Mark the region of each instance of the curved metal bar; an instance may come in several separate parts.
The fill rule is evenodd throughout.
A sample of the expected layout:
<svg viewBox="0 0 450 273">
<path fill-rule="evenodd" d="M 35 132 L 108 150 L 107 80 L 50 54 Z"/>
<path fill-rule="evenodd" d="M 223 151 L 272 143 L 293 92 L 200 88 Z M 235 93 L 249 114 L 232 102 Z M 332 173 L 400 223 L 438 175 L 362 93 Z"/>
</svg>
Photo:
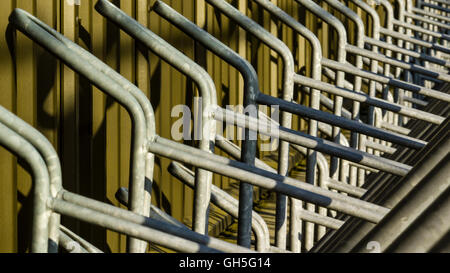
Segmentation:
<svg viewBox="0 0 450 273">
<path fill-rule="evenodd" d="M 95 7 L 98 12 L 107 18 L 133 37 L 141 42 L 147 47 L 167 62 L 192 79 L 196 84 L 202 97 L 202 133 L 199 148 L 206 151 L 212 151 L 214 144 L 214 138 L 216 131 L 216 127 L 209 114 L 209 109 L 211 105 L 217 105 L 217 97 L 214 83 L 206 71 L 193 61 L 168 43 L 132 18 L 108 1 L 104 0 L 99 0 Z M 212 173 L 197 168 L 195 193 L 193 230 L 203 234 L 207 233 L 208 206 L 209 202 L 212 180 Z"/>
<path fill-rule="evenodd" d="M 50 142 L 41 134 L 37 132 L 34 128 L 0 105 L 0 123 L 5 125 L 18 134 L 36 148 L 42 156 L 46 164 L 50 181 L 50 193 L 54 198 L 62 188 L 62 174 L 59 159 L 57 153 Z M 57 214 L 52 214 L 50 218 L 49 229 L 49 244 L 48 251 L 54 253 L 58 252 L 58 243 L 59 233 L 58 229 L 60 221 L 60 216 Z"/>
<path fill-rule="evenodd" d="M 387 131 L 381 130 L 375 127 L 363 124 L 314 109 L 263 94 L 257 90 L 252 90 L 252 96 L 257 102 L 268 105 L 280 105 L 280 110 L 289 111 L 294 114 L 314 119 L 336 126 L 355 131 L 371 136 L 413 148 L 421 148 L 426 144 L 422 141 L 414 140 L 410 138 L 393 134 Z M 167 5 L 160 1 L 156 1 L 153 7 L 153 10 L 196 39 L 212 51 L 221 57 L 239 70 L 245 76 L 244 79 L 249 76 L 243 73 L 256 73 L 250 64 L 211 35 L 200 28 L 185 18 Z M 384 77 L 368 73 L 364 74 L 358 70 L 358 72 L 365 76 L 369 75 L 376 80 L 382 82 L 386 80 Z M 349 71 L 354 74 L 356 69 L 350 68 L 345 64 L 339 64 L 338 69 Z M 326 64 L 332 64 L 329 66 L 335 66 L 336 62 L 328 60 Z M 438 91 L 438 94 L 446 98 L 446 94 Z M 391 82 L 396 82 L 392 79 Z"/>
<path fill-rule="evenodd" d="M 268 227 L 263 218 L 256 212 L 252 210 L 252 229 L 255 235 L 256 239 L 256 250 L 259 252 L 270 252 L 270 236 Z M 238 218 L 239 208 L 238 200 L 235 199 L 227 193 L 219 188 L 213 185 L 211 192 L 211 202 L 235 218 Z M 193 189 L 194 185 L 195 174 L 181 164 L 176 162 L 172 162 L 169 166 L 168 169 L 170 173 L 181 181 L 186 185 Z"/>
<path fill-rule="evenodd" d="M 134 131 L 132 154 L 130 168 L 130 183 L 131 195 L 130 210 L 142 215 L 145 213 L 144 205 L 145 187 L 145 150 L 146 134 L 147 130 L 145 117 L 140 104 L 136 100 L 132 95 L 119 84 L 110 77 L 97 69 L 73 50 L 67 46 L 68 41 L 61 42 L 62 34 L 57 34 L 48 30 L 44 23 L 21 9 L 15 9 L 9 17 L 10 22 L 19 30 L 36 42 L 45 48 L 73 69 L 84 76 L 101 90 L 112 96 L 122 105 L 126 108 L 132 119 Z M 138 252 L 142 251 L 143 243 L 130 238 L 129 251 Z"/>
<path fill-rule="evenodd" d="M 119 84 L 123 89 L 128 91 L 134 97 L 141 107 L 146 120 L 146 126 L 147 138 L 152 138 L 155 134 L 154 111 L 149 101 L 142 91 L 113 69 L 105 64 L 90 53 L 47 25 L 46 24 L 37 22 L 39 26 L 43 28 L 63 43 L 69 48 L 78 54 L 83 57 L 84 61 L 88 62 L 92 66 L 108 76 Z M 145 172 L 146 182 L 143 200 L 144 200 L 144 215 L 148 216 L 151 212 L 146 208 L 150 207 L 151 199 L 151 191 L 153 178 L 154 160 L 154 155 L 150 153 L 146 153 L 145 158 Z M 137 252 L 141 252 L 145 251 L 145 242 L 141 242 L 140 250 L 136 250 Z M 130 244 L 134 245 L 137 244 L 132 238 Z M 137 246 L 133 246 L 133 248 L 137 248 Z"/>
<path fill-rule="evenodd" d="M 16 133 L 5 125 L 0 122 L 0 144 L 17 156 L 25 160 L 29 164 L 33 178 L 34 189 L 33 194 L 33 218 L 31 230 L 31 252 L 36 253 L 46 253 L 48 250 L 49 237 L 48 232 L 48 225 L 51 212 L 48 210 L 47 201 L 50 196 L 50 192 L 48 168 L 39 152 L 27 141 L 23 137 Z"/>
</svg>

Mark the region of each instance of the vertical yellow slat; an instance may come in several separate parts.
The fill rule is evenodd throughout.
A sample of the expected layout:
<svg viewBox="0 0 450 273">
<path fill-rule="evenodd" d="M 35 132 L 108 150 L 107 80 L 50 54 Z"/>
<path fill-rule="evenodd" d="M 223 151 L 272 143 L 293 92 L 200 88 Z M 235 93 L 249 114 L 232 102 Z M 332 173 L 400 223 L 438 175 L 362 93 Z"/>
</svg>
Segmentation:
<svg viewBox="0 0 450 273">
<path fill-rule="evenodd" d="M 159 106 L 160 99 L 161 79 L 162 62 L 153 53 L 149 53 L 149 62 L 150 85 L 149 96 L 153 107 L 155 112 L 155 121 L 159 122 L 160 115 Z M 156 205 L 160 205 L 160 184 L 161 174 L 160 161 L 159 157 L 155 157 L 154 182 L 154 189 L 152 192 L 152 203 Z M 157 34 L 160 32 L 161 26 L 161 21 L 159 17 L 152 13 L 149 17 L 149 28 Z M 158 126 L 156 131 L 159 133 Z"/>
<path fill-rule="evenodd" d="M 57 84 L 56 80 L 58 76 L 57 74 L 57 60 L 49 53 L 40 47 L 36 46 L 34 53 L 36 56 L 36 75 L 37 101 L 37 120 L 36 125 L 37 127 L 49 141 L 55 143 L 57 139 L 56 125 L 58 112 L 57 101 Z M 53 1 L 36 1 L 36 16 L 45 23 L 54 28 L 56 28 L 56 23 L 54 13 L 56 8 Z"/>
<path fill-rule="evenodd" d="M 157 114 L 157 131 L 162 137 L 171 138 L 170 133 L 170 122 L 167 122 L 167 117 L 166 110 L 170 107 L 174 80 L 171 66 L 165 62 L 161 60 L 161 71 L 160 78 L 155 80 L 160 80 L 160 86 L 156 89 L 152 89 L 152 96 L 159 96 L 159 104 L 155 105 Z M 159 157 L 159 172 L 160 174 L 158 182 L 159 188 L 159 204 L 162 209 L 168 213 L 172 213 L 171 196 L 171 181 L 169 176 L 167 176 L 167 167 L 170 162 L 168 159 Z M 173 38 L 173 27 L 166 20 L 161 20 L 157 34 L 159 34 L 167 41 L 171 41 Z M 173 1 L 165 1 L 172 6 Z M 181 90 L 177 90 L 177 92 L 181 92 Z"/>
<path fill-rule="evenodd" d="M 278 74 L 278 64 L 277 55 L 272 49 L 270 52 L 270 58 L 269 62 L 270 66 L 270 82 L 268 87 L 268 91 L 271 96 L 277 97 L 278 93 L 279 81 L 280 76 Z M 277 25 L 275 20 L 269 15 L 269 23 L 270 31 L 274 37 L 278 37 Z M 280 1 L 278 0 L 272 0 L 271 2 L 276 5 L 278 5 Z M 270 116 L 270 114 L 268 111 L 268 115 Z"/>
<path fill-rule="evenodd" d="M 33 42 L 27 37 L 21 33 L 17 31 L 16 50 L 16 87 L 17 109 L 16 114 L 25 121 L 33 126 L 35 125 L 35 105 L 36 96 L 34 67 L 35 63 Z M 32 195 L 30 191 L 32 183 L 31 176 L 23 167 L 22 162 L 17 165 L 17 186 L 19 198 L 18 211 L 18 241 L 19 239 L 18 251 L 25 251 L 30 238 L 29 220 L 31 216 L 32 205 L 31 200 Z M 34 14 L 35 8 L 34 1 L 23 1 L 17 1 L 17 7 Z"/>
<path fill-rule="evenodd" d="M 171 67 L 172 75 L 171 74 L 172 80 L 171 99 L 169 105 L 164 106 L 165 111 L 167 111 L 176 105 L 185 105 L 186 103 L 185 99 L 187 90 L 186 87 L 187 82 L 185 76 L 175 69 Z M 178 181 L 167 172 L 168 165 L 163 170 L 168 180 L 170 180 L 170 197 L 172 209 L 172 216 L 179 220 L 183 220 L 183 203 L 184 205 L 183 195 L 184 191 L 182 183 Z M 172 28 L 173 33 L 171 33 L 173 38 L 176 38 L 174 43 L 175 47 L 183 52 L 190 57 L 192 57 L 192 42 L 188 37 L 176 28 Z M 178 11 L 191 21 L 193 18 L 193 5 L 194 1 L 172 1 L 172 6 Z M 169 133 L 167 137 L 171 138 L 171 123 L 167 133 Z M 171 163 L 168 159 L 168 164 Z"/>
<path fill-rule="evenodd" d="M 237 51 L 240 56 L 249 60 L 250 56 L 248 49 L 247 36 L 246 31 L 241 28 L 239 28 L 238 35 L 238 46 Z M 244 82 L 243 78 L 241 74 L 239 74 L 238 77 L 237 95 L 238 100 L 236 102 L 237 105 L 243 105 L 244 87 Z M 239 11 L 245 14 L 246 14 L 247 8 L 247 1 L 245 0 L 239 0 L 238 3 L 238 7 Z M 241 127 L 236 129 L 236 133 L 237 137 L 242 135 L 242 131 Z M 238 141 L 238 144 L 241 145 L 241 141 Z M 241 138 L 236 138 L 239 139 Z"/>
<path fill-rule="evenodd" d="M 192 2 L 188 1 L 182 1 L 184 2 L 188 2 L 187 4 L 192 6 L 194 13 L 194 21 L 200 28 L 205 28 L 206 24 L 206 4 L 204 0 L 197 0 Z M 193 190 L 189 187 L 185 186 L 183 194 L 184 198 L 183 218 L 183 222 L 190 223 L 193 216 L 193 210 L 194 194 Z M 195 49 L 195 61 L 206 69 L 206 50 L 199 44 L 194 45 Z M 192 93 L 193 97 L 198 96 L 198 91 L 196 87 Z M 188 97 L 186 100 L 188 106 L 191 104 Z M 195 109 L 191 108 L 194 114 Z M 180 183 L 179 181 L 175 181 L 175 183 Z"/>
<path fill-rule="evenodd" d="M 226 108 L 226 105 L 233 105 L 229 101 L 230 93 L 234 92 L 230 84 L 230 74 L 233 73 L 230 69 L 230 65 L 226 62 L 220 59 L 219 59 L 220 69 L 218 72 L 221 77 L 217 80 L 221 80 L 216 84 L 217 88 L 218 98 L 218 103 Z M 221 34 L 221 40 L 228 45 L 226 46 L 232 47 L 232 44 L 230 40 L 232 30 L 236 25 L 228 18 L 222 15 L 221 20 L 222 25 Z M 228 188 L 229 186 L 230 179 L 221 175 L 220 178 L 215 180 L 215 184 L 224 188 Z M 224 156 L 228 156 L 224 151 L 221 155 Z"/>
<path fill-rule="evenodd" d="M 89 81 L 88 81 L 83 77 L 79 77 L 77 82 L 78 86 L 77 88 L 78 96 L 77 108 L 81 110 L 78 115 L 78 137 L 79 147 L 78 151 L 79 155 L 78 169 L 79 173 L 79 194 L 95 198 L 98 197 L 93 194 L 93 187 L 95 183 L 91 179 L 92 155 L 91 157 L 92 143 L 92 87 Z M 75 33 L 78 44 L 86 50 L 91 52 L 91 36 L 90 32 L 91 28 L 91 22 L 90 18 L 91 10 L 91 3 L 87 2 L 83 2 L 77 8 L 75 24 Z M 93 231 L 93 225 L 81 221 L 79 234 L 84 238 L 92 242 L 98 236 L 94 236 Z M 102 184 L 102 181 L 97 182 Z"/>
<path fill-rule="evenodd" d="M 148 98 L 150 89 L 149 66 L 148 55 L 148 51 L 146 47 L 140 44 L 136 44 L 135 51 L 135 84 Z M 136 0 L 135 5 L 135 17 L 138 22 L 144 26 L 148 28 L 148 7 L 149 1 L 145 0 Z M 146 177 L 152 181 L 153 181 L 153 177 Z"/>
<path fill-rule="evenodd" d="M 1 147 L 0 150 L 0 177 L 2 177 L 2 183 L 0 183 L 0 191 L 2 194 L 2 198 L 0 198 L 0 252 L 17 252 L 17 205 L 16 201 L 17 191 L 17 187 L 15 177 L 15 165 L 16 159 L 10 152 Z M 3 92 L 0 92 L 0 104 L 7 109 L 11 111 L 15 111 L 15 90 L 13 58 L 10 53 L 7 42 L 4 37 L 7 35 L 2 35 L 0 39 L 0 54 L 2 57 L 2 63 L 0 66 L 0 88 Z M 12 1 L 3 1 L 2 9 L 0 11 L 0 32 L 8 35 L 13 33 L 7 33 L 8 17 L 10 12 L 13 8 Z M 12 43 L 14 41 L 8 41 Z"/>
<path fill-rule="evenodd" d="M 217 101 L 220 106 L 223 99 L 222 80 L 221 73 L 222 75 L 221 59 L 214 54 L 208 51 L 207 56 L 207 71 L 211 76 L 215 84 L 217 95 Z M 220 15 L 219 17 L 216 15 L 221 13 L 214 13 L 214 8 L 210 5 L 207 4 L 206 10 L 207 14 L 207 31 L 212 34 L 221 41 L 221 30 L 217 20 L 226 19 Z M 215 181 L 222 181 L 226 183 L 223 177 L 219 176 L 221 175 L 214 174 L 213 179 Z"/>
<path fill-rule="evenodd" d="M 328 58 L 330 58 L 329 49 L 330 51 L 329 40 L 329 26 L 324 21 L 316 19 L 317 20 L 320 22 L 320 27 L 318 30 L 318 35 L 321 42 L 323 57 Z M 327 77 L 323 76 L 322 78 L 323 80 L 327 80 Z M 321 5 L 325 8 L 328 6 L 325 4 Z"/>
</svg>

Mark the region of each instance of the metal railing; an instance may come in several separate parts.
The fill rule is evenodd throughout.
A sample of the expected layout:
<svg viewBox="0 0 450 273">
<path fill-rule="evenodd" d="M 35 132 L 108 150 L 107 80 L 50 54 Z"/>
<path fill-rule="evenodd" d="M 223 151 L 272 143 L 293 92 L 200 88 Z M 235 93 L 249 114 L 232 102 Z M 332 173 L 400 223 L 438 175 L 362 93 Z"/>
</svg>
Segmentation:
<svg viewBox="0 0 450 273">
<path fill-rule="evenodd" d="M 154 1 L 150 11 L 158 14 L 237 70 L 244 79 L 244 107 L 253 110 L 243 114 L 219 106 L 215 83 L 206 70 L 179 50 L 106 0 L 98 0 L 94 9 L 194 82 L 202 98 L 202 111 L 195 118 L 202 121 L 201 138 L 196 148 L 157 136 L 155 117 L 151 103 L 141 90 L 90 53 L 24 10 L 15 9 L 8 19 L 13 27 L 37 43 L 125 107 L 133 123 L 129 186 L 117 190 L 116 197 L 129 211 L 73 193 L 63 189 L 60 163 L 55 149 L 38 131 L 7 110 L 0 106 L 0 144 L 29 163 L 34 180 L 34 195 L 31 252 L 58 252 L 60 246 L 70 251 L 73 241 L 79 245 L 79 252 L 98 253 L 102 251 L 60 224 L 60 215 L 65 215 L 127 235 L 127 252 L 146 252 L 148 241 L 181 252 L 252 252 L 252 230 L 255 236 L 255 250 L 259 252 L 288 252 L 287 247 L 293 252 L 330 250 L 364 251 L 366 241 L 375 239 L 386 244 L 381 250 L 388 252 L 396 235 L 387 235 L 389 228 L 399 230 L 399 218 L 404 211 L 413 211 L 415 219 L 429 207 L 438 196 L 444 195 L 448 185 L 440 178 L 447 168 L 441 159 L 448 151 L 447 134 L 450 94 L 440 87 L 449 85 L 449 62 L 438 58 L 434 53 L 449 54 L 450 50 L 447 46 L 449 21 L 441 15 L 449 12 L 447 1 L 433 1 L 439 5 L 419 1 L 416 10 L 409 2 L 399 1 L 398 19 L 390 2 L 381 0 L 387 19 L 386 29 L 381 25 L 378 13 L 364 1 L 351 0 L 372 18 L 372 37 L 366 36 L 364 23 L 356 13 L 338 0 L 323 1 L 352 21 L 356 31 L 356 45 L 347 44 L 347 30 L 341 21 L 312 0 L 295 0 L 335 29 L 338 34 L 336 61 L 323 57 L 320 41 L 314 33 L 289 14 L 268 0 L 252 0 L 311 44 L 311 78 L 296 73 L 294 56 L 287 44 L 224 0 L 205 0 L 216 10 L 221 12 L 276 53 L 282 61 L 282 94 L 280 98 L 267 95 L 260 90 L 258 74 L 250 63 L 212 35 L 161 1 Z M 192 229 L 150 203 L 155 155 L 175 161 L 169 165 L 169 172 L 194 191 L 194 205 Z M 207 235 L 211 202 L 238 220 L 237 245 Z M 270 230 L 264 217 L 253 208 L 253 186 L 276 192 L 274 246 L 271 241 Z M 257 157 L 257 134 L 279 139 L 277 170 Z M 216 122 L 224 122 L 245 130 L 241 148 L 216 132 Z M 295 150 L 306 158 L 305 181 L 289 177 L 290 150 Z M 213 184 L 213 173 L 240 181 L 238 199 Z M 278 106 L 282 114 L 280 124 L 258 111 L 259 105 Z M 294 86 L 299 86 L 310 95 L 309 106 L 294 103 Z M 418 201 L 429 193 L 436 198 L 430 199 L 419 208 L 400 202 L 403 197 Z M 292 129 L 292 119 L 294 115 L 308 122 L 307 133 Z M 337 238 L 351 238 L 347 247 L 341 247 Z M 415 164 L 417 157 L 426 160 L 428 168 Z M 361 117 L 361 107 L 369 107 L 367 120 Z M 424 191 L 417 195 L 410 189 L 414 183 Z M 421 234 L 418 230 L 410 241 L 415 246 Z M 216 146 L 233 159 L 215 154 Z M 376 202 L 383 193 L 392 201 Z M 333 80 L 335 84 L 322 82 L 322 74 Z M 351 101 L 352 109 L 344 108 L 344 99 Z M 348 54 L 356 55 L 353 64 L 347 61 Z M 427 179 L 423 178 L 432 169 L 435 175 Z M 349 232 L 356 226 L 362 227 L 356 234 Z M 288 200 L 290 207 L 289 228 L 287 218 Z M 423 13 L 422 6 L 436 11 Z M 345 130 L 350 131 L 350 142 L 344 134 Z M 440 187 L 425 186 L 427 181 Z M 442 150 L 432 156 L 438 145 Z M 364 63 L 370 67 L 370 71 L 364 71 Z M 427 221 L 440 218 L 434 214 Z M 397 249 L 411 249 L 404 244 Z M 389 182 L 397 186 L 389 190 Z M 353 76 L 353 82 L 348 81 L 348 75 Z M 326 107 L 329 111 L 322 111 L 320 106 Z M 331 140 L 322 138 L 321 132 Z"/>
</svg>

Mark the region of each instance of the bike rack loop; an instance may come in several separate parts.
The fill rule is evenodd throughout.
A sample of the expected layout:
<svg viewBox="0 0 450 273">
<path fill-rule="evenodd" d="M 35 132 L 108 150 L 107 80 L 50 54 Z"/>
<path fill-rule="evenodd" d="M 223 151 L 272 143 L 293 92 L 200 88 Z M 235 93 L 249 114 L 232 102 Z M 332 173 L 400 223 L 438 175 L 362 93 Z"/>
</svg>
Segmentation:
<svg viewBox="0 0 450 273">
<path fill-rule="evenodd" d="M 216 130 L 214 122 L 210 122 L 211 118 L 210 111 L 211 105 L 217 105 L 217 97 L 214 83 L 208 74 L 201 67 L 161 38 L 140 24 L 110 2 L 105 0 L 99 0 L 95 7 L 98 12 L 113 22 L 129 34 L 144 44 L 156 54 L 183 73 L 192 79 L 196 84 L 202 97 L 203 120 L 202 125 L 202 134 L 200 142 L 200 149 L 207 151 L 213 151 L 214 147 L 214 138 Z M 196 179 L 193 227 L 195 231 L 203 234 L 207 233 L 208 206 L 209 202 L 212 180 L 212 174 L 203 170 L 197 170 Z"/>
<path fill-rule="evenodd" d="M 33 221 L 31 231 L 31 239 L 32 237 L 31 248 L 31 252 L 42 253 L 48 251 L 48 243 L 49 239 L 48 230 L 48 225 L 50 214 L 46 203 L 50 194 L 49 183 L 49 176 L 46 164 L 37 150 L 20 136 L 0 122 L 0 144 L 16 155 L 24 159 L 30 166 L 35 186 L 33 194 L 34 198 L 33 203 Z"/>
<path fill-rule="evenodd" d="M 315 14 L 320 17 L 329 24 L 334 26 L 338 34 L 337 58 L 337 62 L 342 63 L 346 63 L 346 57 L 345 46 L 347 42 L 346 30 L 345 29 L 336 18 L 329 16 L 329 14 L 324 12 L 324 10 L 315 3 L 311 1 L 297 1 L 304 5 L 308 9 Z M 343 98 L 339 96 L 336 96 L 334 102 L 334 114 L 341 117 L 342 113 Z M 336 158 L 332 157 L 330 165 L 330 172 L 333 178 L 338 178 L 339 172 L 338 173 L 339 166 L 339 162 Z M 345 71 L 338 69 L 336 75 L 336 85 L 341 88 L 344 87 L 345 75 Z M 333 131 L 333 138 L 338 144 L 339 140 L 339 136 L 340 128 L 334 126 Z"/>
<path fill-rule="evenodd" d="M 114 73 L 112 69 L 107 69 L 106 64 L 100 69 L 94 66 L 86 66 L 85 63 L 100 63 L 97 58 L 87 52 L 83 55 L 77 53 L 81 51 L 86 52 L 59 33 L 49 27 L 33 16 L 24 11 L 19 9 L 15 9 L 10 17 L 10 22 L 14 24 L 16 28 L 23 32 L 29 37 L 50 51 L 79 72 L 86 74 L 86 78 L 92 82 L 102 90 L 110 95 L 113 95 L 121 105 L 125 107 L 129 113 L 133 122 L 134 132 L 130 171 L 130 183 L 131 195 L 130 210 L 139 214 L 145 215 L 145 174 L 148 169 L 153 170 L 153 162 L 146 162 L 144 147 L 146 140 L 146 134 L 148 135 L 152 128 L 147 128 L 146 118 L 153 116 L 153 112 L 152 108 L 144 116 L 141 106 L 134 96 L 128 92 L 123 92 L 123 84 L 118 82 L 116 79 L 122 76 L 109 76 Z M 129 250 L 134 252 L 144 248 L 144 244 L 129 237 Z M 98 70 L 106 72 L 98 74 Z M 129 82 L 127 90 L 131 90 Z M 90 62 L 85 60 L 89 58 Z M 83 57 L 84 61 L 79 58 Z"/>
<path fill-rule="evenodd" d="M 248 198 L 240 199 L 242 200 L 247 200 L 250 204 L 252 203 L 250 199 L 249 201 Z M 141 33 L 145 31 L 143 27 L 140 27 L 141 31 Z M 293 87 L 287 87 L 291 89 L 290 93 L 293 93 L 292 88 L 293 90 Z M 202 78 L 197 76 L 196 78 L 200 81 Z M 250 241 L 247 241 L 249 242 L 245 245 L 248 247 L 249 247 Z M 112 20 L 118 21 L 117 16 Z M 135 33 L 132 35 L 136 36 L 138 35 L 135 30 Z M 286 170 L 287 168 L 287 160 L 283 160 L 286 162 Z M 251 193 L 247 193 L 245 196 L 251 195 Z M 131 31 L 129 27 L 128 30 L 129 33 Z M 207 72 L 203 72 L 204 75 Z M 214 105 L 216 105 L 216 102 L 214 102 Z M 291 122 L 285 122 L 286 124 Z M 205 202 L 202 202 L 202 204 L 205 204 Z M 210 202 L 206 202 L 207 205 Z M 189 60 L 192 64 L 193 62 Z M 284 117 L 283 119 L 286 121 L 286 120 Z M 109 16 L 110 18 L 113 16 Z M 284 150 L 288 151 L 287 149 Z M 246 206 L 245 204 L 242 205 Z M 102 13 L 104 13 L 103 10 Z M 192 72 L 189 73 L 192 74 Z M 183 57 L 186 58 L 188 57 Z M 215 91 L 214 94 L 215 96 Z M 100 1 L 99 3 L 101 3 Z M 123 23 L 122 25 L 124 25 Z M 204 78 L 206 77 L 202 77 Z M 148 45 L 148 42 L 147 43 Z M 209 76 L 208 77 L 209 79 Z M 290 128 L 290 125 L 289 126 Z"/>
<path fill-rule="evenodd" d="M 311 74 L 313 79 L 319 81 L 321 80 L 321 67 L 322 51 L 320 42 L 316 36 L 304 26 L 294 19 L 286 14 L 285 12 L 269 1 L 265 0 L 253 0 L 269 12 L 292 27 L 300 34 L 308 40 L 311 46 L 312 54 L 312 69 Z M 308 151 L 307 158 L 307 172 L 306 177 L 308 183 L 314 183 L 314 178 L 317 162 L 317 156 L 314 152 Z M 320 110 L 320 98 L 321 96 L 320 89 L 311 89 L 310 96 L 310 108 Z M 317 122 L 310 118 L 308 133 L 313 136 L 317 136 Z M 295 225 L 291 225 L 292 233 L 291 239 L 296 235 L 293 235 L 301 224 L 300 222 Z M 294 207 L 291 211 L 291 219 L 295 219 L 297 213 L 294 205 L 290 207 Z M 293 247 L 299 249 L 299 247 L 296 242 Z M 276 241 L 284 242 L 277 237 L 276 237 Z M 359 115 L 353 115 L 352 118 L 357 118 Z M 359 103 L 354 104 L 358 107 Z M 358 110 L 356 107 L 354 112 Z M 356 145 L 351 147 L 356 148 Z"/>
<path fill-rule="evenodd" d="M 144 27 L 140 26 L 139 25 L 139 29 L 140 29 L 143 31 L 139 33 L 141 33 L 146 31 L 146 29 Z M 117 15 L 113 20 L 118 21 L 120 21 L 120 18 L 119 20 Z M 134 29 L 134 33 L 133 36 L 138 36 L 140 35 L 135 33 L 137 32 Z M 131 31 L 129 26 L 128 28 L 128 32 L 132 32 L 133 30 L 132 28 Z M 105 9 L 105 7 L 101 7 L 101 9 L 99 6 L 98 10 Z M 108 17 L 112 17 L 114 16 L 110 14 Z M 101 11 L 101 13 L 105 13 L 105 11 Z M 122 23 L 123 26 L 126 23 Z M 166 48 L 167 46 L 168 45 L 163 46 Z M 139 39 L 142 41 L 143 38 Z M 101 3 L 97 4 L 98 5 Z M 110 6 L 112 6 L 111 4 Z"/>
<path fill-rule="evenodd" d="M 50 185 L 50 195 L 55 197 L 62 187 L 61 179 L 62 179 L 60 164 L 57 154 L 53 147 L 46 138 L 41 138 L 39 134 L 32 129 L 23 121 L 1 106 L 0 107 L 0 122 L 14 131 L 19 132 L 17 133 L 37 149 L 42 156 L 48 169 Z M 58 228 L 60 221 L 60 217 L 57 213 L 50 216 L 49 229 L 49 241 L 48 252 L 57 252 L 59 232 Z"/>
</svg>

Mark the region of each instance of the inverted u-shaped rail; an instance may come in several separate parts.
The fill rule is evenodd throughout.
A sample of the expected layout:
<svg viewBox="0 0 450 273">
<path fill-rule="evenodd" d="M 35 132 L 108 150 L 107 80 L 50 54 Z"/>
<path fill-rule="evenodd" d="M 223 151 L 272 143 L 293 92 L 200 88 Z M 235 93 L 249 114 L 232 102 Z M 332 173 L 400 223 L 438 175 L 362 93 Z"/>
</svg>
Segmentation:
<svg viewBox="0 0 450 273">
<path fill-rule="evenodd" d="M 199 147 L 207 152 L 213 150 L 216 129 L 215 123 L 211 121 L 210 109 L 212 105 L 217 105 L 217 97 L 214 83 L 211 78 L 201 67 L 161 38 L 146 28 L 108 1 L 104 0 L 99 0 L 95 7 L 98 12 L 113 22 L 133 37 L 141 42 L 151 50 L 167 62 L 192 79 L 197 85 L 202 98 L 202 132 Z M 203 234 L 207 233 L 208 206 L 212 180 L 212 174 L 203 170 L 198 169 L 196 174 L 193 230 Z"/>
<path fill-rule="evenodd" d="M 244 76 L 244 80 L 245 80 L 251 77 L 255 77 L 255 72 L 249 64 L 228 48 L 221 43 L 180 15 L 164 3 L 157 1 L 152 8 L 154 10 L 167 19 L 182 29 L 203 44 L 208 48 L 223 58 L 237 68 Z M 302 108 L 302 106 L 293 103 L 267 96 L 253 89 L 247 92 L 254 92 L 251 96 L 258 102 L 270 105 L 276 104 L 280 105 L 280 109 L 298 114 L 295 109 Z M 225 2 L 220 2 L 219 4 L 224 6 L 224 9 L 232 8 L 226 13 L 234 13 L 238 16 L 243 16 L 238 12 L 237 12 L 230 6 Z M 334 125 L 337 117 L 333 115 L 329 114 L 330 118 L 334 117 L 326 121 L 320 120 Z M 313 110 L 306 107 L 309 111 Z"/>
</svg>

